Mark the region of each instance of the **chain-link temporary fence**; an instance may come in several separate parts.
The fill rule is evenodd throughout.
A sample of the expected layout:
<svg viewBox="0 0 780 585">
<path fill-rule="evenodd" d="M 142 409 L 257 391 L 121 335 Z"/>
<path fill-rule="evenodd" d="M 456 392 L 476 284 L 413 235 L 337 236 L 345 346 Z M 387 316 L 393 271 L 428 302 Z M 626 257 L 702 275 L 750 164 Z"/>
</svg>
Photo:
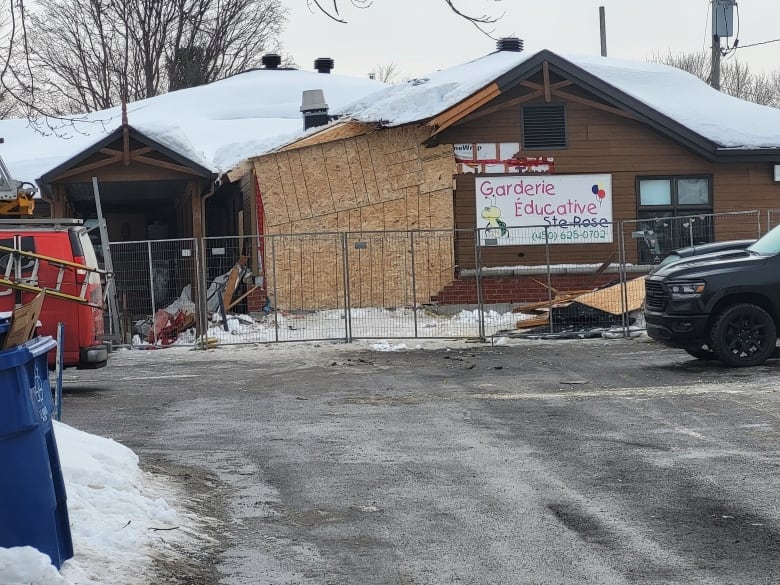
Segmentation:
<svg viewBox="0 0 780 585">
<path fill-rule="evenodd" d="M 767 212 L 767 231 L 775 227 L 780 224 L 780 209 L 768 209 Z"/>
<path fill-rule="evenodd" d="M 672 249 L 715 241 L 756 238 L 761 232 L 759 211 L 677 217 L 662 217 L 584 226 L 541 226 L 459 230 L 370 231 L 232 237 L 115 243 L 112 247 L 123 336 L 127 343 L 190 344 L 215 339 L 221 344 L 327 340 L 435 338 L 493 338 L 497 336 L 630 336 L 633 329 L 641 326 L 641 309 L 644 298 L 644 276 Z"/>
<path fill-rule="evenodd" d="M 192 287 L 201 283 L 197 244 L 194 239 L 181 239 L 114 243 L 110 244 L 116 288 L 117 306 L 120 313 L 120 327 L 125 341 L 136 344 L 149 343 L 166 345 L 180 339 L 181 335 L 195 327 L 197 314 Z M 190 341 L 194 341 L 194 335 L 190 335 Z"/>
</svg>

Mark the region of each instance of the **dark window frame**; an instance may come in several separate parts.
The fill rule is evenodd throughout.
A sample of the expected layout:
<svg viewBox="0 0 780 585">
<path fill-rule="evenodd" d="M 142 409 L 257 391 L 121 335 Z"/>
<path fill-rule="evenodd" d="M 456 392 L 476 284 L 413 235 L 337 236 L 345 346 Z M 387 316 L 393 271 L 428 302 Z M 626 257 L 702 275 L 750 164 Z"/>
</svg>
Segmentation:
<svg viewBox="0 0 780 585">
<path fill-rule="evenodd" d="M 641 264 L 658 262 L 668 252 L 675 249 L 714 241 L 714 228 L 711 216 L 714 212 L 714 183 L 712 174 L 665 174 L 661 175 L 636 175 L 635 182 L 637 219 L 640 231 L 651 230 L 658 245 L 656 251 L 651 251 L 648 245 L 638 242 L 639 260 Z M 669 205 L 641 205 L 641 182 L 653 180 L 670 180 L 671 198 Z M 708 185 L 708 203 L 680 204 L 678 200 L 678 185 L 680 180 L 705 179 Z M 682 218 L 690 218 L 695 222 L 700 216 L 702 220 L 694 237 L 692 231 L 684 229 L 686 223 Z"/>
</svg>

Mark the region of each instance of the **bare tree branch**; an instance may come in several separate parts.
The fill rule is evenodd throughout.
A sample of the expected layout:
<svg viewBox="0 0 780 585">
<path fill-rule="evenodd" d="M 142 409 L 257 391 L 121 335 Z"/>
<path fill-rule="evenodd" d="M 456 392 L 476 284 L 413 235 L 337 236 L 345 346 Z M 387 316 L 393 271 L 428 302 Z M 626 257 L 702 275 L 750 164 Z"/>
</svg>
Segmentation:
<svg viewBox="0 0 780 585">
<path fill-rule="evenodd" d="M 448 6 L 452 12 L 471 23 L 483 33 L 492 38 L 493 31 L 485 29 L 485 25 L 493 24 L 502 18 L 503 14 L 498 16 L 490 16 L 485 14 L 477 16 L 466 12 L 455 5 L 455 0 L 442 0 Z M 325 0 L 306 0 L 308 7 L 312 10 L 317 10 L 331 19 L 340 23 L 348 23 L 345 19 L 341 17 L 339 9 L 339 0 L 333 0 L 333 9 L 328 9 L 323 4 Z M 367 8 L 372 5 L 374 0 L 349 0 L 350 4 L 361 9 Z M 499 2 L 503 0 L 493 0 Z"/>
<path fill-rule="evenodd" d="M 20 3 L 22 17 L 30 19 L 30 30 L 12 27 L 13 39 L 3 64 L 2 84 L 13 87 L 16 100 L 26 105 L 31 115 L 62 115 L 71 112 L 89 112 L 117 106 L 122 100 L 134 101 L 160 94 L 166 91 L 214 81 L 259 65 L 263 53 L 279 48 L 278 36 L 287 15 L 281 0 L 38 0 L 28 10 Z"/>
</svg>

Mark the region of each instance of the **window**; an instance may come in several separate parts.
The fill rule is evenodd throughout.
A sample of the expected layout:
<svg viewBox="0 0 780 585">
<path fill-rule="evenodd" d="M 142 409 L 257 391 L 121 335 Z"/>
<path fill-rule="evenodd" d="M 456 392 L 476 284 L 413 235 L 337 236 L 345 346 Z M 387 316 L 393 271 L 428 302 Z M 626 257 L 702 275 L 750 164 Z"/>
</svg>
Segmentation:
<svg viewBox="0 0 780 585">
<path fill-rule="evenodd" d="M 656 263 L 667 253 L 673 249 L 706 243 L 714 241 L 712 218 L 712 181 L 710 176 L 665 176 L 661 177 L 637 177 L 638 210 L 639 230 L 646 235 L 639 243 L 639 263 Z"/>
<path fill-rule="evenodd" d="M 567 143 L 565 109 L 563 104 L 553 104 L 555 105 L 531 106 L 525 106 L 522 110 L 522 146 L 525 150 L 556 149 L 566 148 Z"/>
</svg>

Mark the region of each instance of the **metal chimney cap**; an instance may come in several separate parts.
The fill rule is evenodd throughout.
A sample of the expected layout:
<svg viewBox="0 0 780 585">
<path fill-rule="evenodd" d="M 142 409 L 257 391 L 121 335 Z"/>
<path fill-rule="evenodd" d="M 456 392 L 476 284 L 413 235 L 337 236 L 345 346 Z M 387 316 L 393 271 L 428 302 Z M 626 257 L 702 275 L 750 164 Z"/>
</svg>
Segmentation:
<svg viewBox="0 0 780 585">
<path fill-rule="evenodd" d="M 300 110 L 302 112 L 306 112 L 316 110 L 328 110 L 329 106 L 325 101 L 323 89 L 315 89 L 313 90 L 304 90 L 302 93 L 302 104 Z"/>
<path fill-rule="evenodd" d="M 515 37 L 506 37 L 497 40 L 497 50 L 502 51 L 521 52 L 523 49 L 523 40 Z"/>
<path fill-rule="evenodd" d="M 315 59 L 314 64 L 315 69 L 320 73 L 328 74 L 333 70 L 335 65 L 335 61 L 331 58 L 319 58 Z"/>
<path fill-rule="evenodd" d="M 279 54 L 270 53 L 263 56 L 261 61 L 263 66 L 267 69 L 276 69 L 281 65 L 282 60 Z"/>
</svg>

